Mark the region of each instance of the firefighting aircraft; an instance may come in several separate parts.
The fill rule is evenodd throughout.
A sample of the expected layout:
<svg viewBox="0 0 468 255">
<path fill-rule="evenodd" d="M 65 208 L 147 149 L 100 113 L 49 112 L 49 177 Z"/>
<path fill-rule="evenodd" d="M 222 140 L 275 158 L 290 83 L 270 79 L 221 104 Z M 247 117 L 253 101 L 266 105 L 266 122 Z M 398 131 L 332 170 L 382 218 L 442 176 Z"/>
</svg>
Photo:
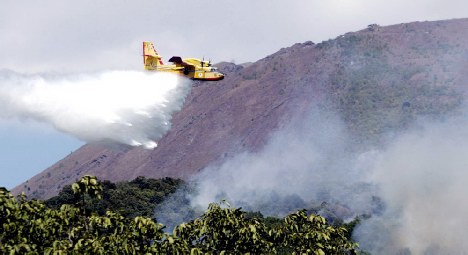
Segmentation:
<svg viewBox="0 0 468 255">
<path fill-rule="evenodd" d="M 224 74 L 217 71 L 217 68 L 211 65 L 210 61 L 206 61 L 193 58 L 182 58 L 178 56 L 174 56 L 168 60 L 173 64 L 164 64 L 160 55 L 156 51 L 152 42 L 143 42 L 143 53 L 145 70 L 156 71 L 161 71 L 178 73 L 183 75 L 194 80 L 200 80 L 215 81 L 224 79 Z"/>
</svg>

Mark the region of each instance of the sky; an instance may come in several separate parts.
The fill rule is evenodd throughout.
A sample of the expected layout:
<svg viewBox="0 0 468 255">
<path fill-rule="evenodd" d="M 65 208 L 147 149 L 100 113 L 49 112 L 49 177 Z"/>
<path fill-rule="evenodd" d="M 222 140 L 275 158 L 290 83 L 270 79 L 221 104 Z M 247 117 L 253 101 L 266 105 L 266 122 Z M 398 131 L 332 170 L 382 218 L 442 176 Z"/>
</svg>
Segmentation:
<svg viewBox="0 0 468 255">
<path fill-rule="evenodd" d="M 286 1 L 264 0 L 239 0 L 235 1 L 219 0 L 180 1 L 144 0 L 131 1 L 125 0 L 92 0 L 72 1 L 54 0 L 32 1 L 3 0 L 0 4 L 0 70 L 5 69 L 24 74 L 46 73 L 50 74 L 89 73 L 111 70 L 142 70 L 141 41 L 153 41 L 158 52 L 166 60 L 174 55 L 210 59 L 214 62 L 228 61 L 236 63 L 253 62 L 272 54 L 282 48 L 310 40 L 316 43 L 336 37 L 344 33 L 364 29 L 370 24 L 389 25 L 415 21 L 437 20 L 468 17 L 468 2 L 464 0 L 393 0 L 296 0 Z M 58 132 L 50 125 L 11 116 L 0 120 L 0 186 L 12 188 L 43 170 L 85 143 L 70 135 Z"/>
</svg>

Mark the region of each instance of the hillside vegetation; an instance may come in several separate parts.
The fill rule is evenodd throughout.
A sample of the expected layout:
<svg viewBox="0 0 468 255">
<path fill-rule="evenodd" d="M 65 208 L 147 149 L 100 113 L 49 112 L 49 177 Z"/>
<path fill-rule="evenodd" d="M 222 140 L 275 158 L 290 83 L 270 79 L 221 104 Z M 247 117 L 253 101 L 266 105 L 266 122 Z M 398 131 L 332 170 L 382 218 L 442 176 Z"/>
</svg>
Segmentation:
<svg viewBox="0 0 468 255">
<path fill-rule="evenodd" d="M 150 179 L 143 177 L 139 177 L 130 182 L 125 181 L 114 183 L 107 181 L 100 182 L 103 188 L 101 193 L 102 199 L 92 198 L 86 204 L 86 210 L 95 212 L 99 215 L 105 215 L 107 210 L 115 211 L 125 217 L 134 217 L 139 216 L 152 217 L 154 213 L 155 207 L 185 183 L 182 180 L 169 178 L 157 179 Z M 66 185 L 58 195 L 45 201 L 45 205 L 54 209 L 58 209 L 64 204 L 77 204 L 79 199 L 74 192 L 71 185 Z"/>
<path fill-rule="evenodd" d="M 41 201 L 29 200 L 23 195 L 16 199 L 4 189 L 0 189 L 0 253 L 5 254 L 205 254 L 356 254 L 356 244 L 349 240 L 348 230 L 344 227 L 329 225 L 323 217 L 315 215 L 308 215 L 304 209 L 291 214 L 270 227 L 256 217 L 246 217 L 246 213 L 239 208 L 231 208 L 227 205 L 211 204 L 205 213 L 194 220 L 175 226 L 173 233 L 164 233 L 164 226 L 145 216 L 127 217 L 108 209 L 102 216 L 89 204 L 103 197 L 103 185 L 93 176 L 83 176 L 80 181 L 71 185 L 74 198 L 72 204 L 63 204 L 58 209 L 49 208 Z M 139 184 L 154 182 L 139 179 Z"/>
</svg>

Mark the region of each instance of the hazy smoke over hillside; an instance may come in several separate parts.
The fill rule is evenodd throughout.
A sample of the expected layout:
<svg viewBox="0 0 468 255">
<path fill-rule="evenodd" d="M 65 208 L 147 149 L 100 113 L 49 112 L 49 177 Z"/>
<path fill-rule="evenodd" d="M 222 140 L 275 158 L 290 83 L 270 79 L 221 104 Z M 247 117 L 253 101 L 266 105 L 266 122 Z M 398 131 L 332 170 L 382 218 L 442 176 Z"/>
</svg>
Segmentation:
<svg viewBox="0 0 468 255">
<path fill-rule="evenodd" d="M 348 139 L 343 125 L 335 115 L 315 110 L 309 117 L 294 121 L 272 135 L 267 147 L 256 153 L 242 153 L 217 166 L 206 169 L 196 178 L 199 194 L 191 198 L 192 205 L 205 208 L 209 202 L 227 199 L 233 206 L 264 213 L 268 215 L 283 215 L 297 209 L 315 207 L 324 216 L 350 218 L 363 214 L 373 215 L 370 219 L 364 220 L 353 234 L 362 248 L 375 254 L 460 254 L 468 250 L 468 240 L 463 233 L 468 227 L 468 207 L 464 197 L 468 192 L 468 121 L 460 118 L 438 122 L 421 121 L 410 130 L 393 137 L 381 148 L 369 148 L 360 152 L 352 151 L 354 147 Z"/>
<path fill-rule="evenodd" d="M 192 204 L 204 207 L 210 202 L 226 199 L 235 206 L 240 206 L 248 210 L 260 211 L 264 214 L 282 216 L 293 211 L 318 202 L 318 207 L 322 201 L 340 206 L 334 211 L 342 217 L 352 217 L 355 212 L 372 210 L 371 186 L 362 182 L 366 174 L 356 167 L 360 164 L 361 159 L 349 151 L 347 136 L 339 119 L 334 115 L 315 110 L 308 117 L 294 120 L 279 131 L 273 134 L 269 142 L 264 149 L 257 153 L 242 153 L 227 161 L 218 167 L 211 167 L 203 171 L 196 179 L 199 189 L 198 195 L 192 199 Z"/>
<path fill-rule="evenodd" d="M 23 75 L 11 72 L 3 71 L 0 75 L 0 118 L 31 119 L 50 124 L 60 131 L 68 133 L 88 142 L 116 142 L 136 146 L 142 145 L 148 148 L 155 148 L 157 140 L 170 129 L 171 115 L 182 108 L 184 100 L 190 89 L 189 83 L 172 74 L 150 73 L 131 71 L 112 71 L 92 74 L 70 75 Z"/>
<path fill-rule="evenodd" d="M 364 222 L 354 233 L 361 246 L 367 248 L 375 254 L 394 254 L 398 251 L 411 251 L 411 254 L 465 254 L 468 250 L 468 239 L 464 233 L 468 226 L 468 205 L 465 198 L 468 193 L 468 121 L 464 119 L 458 119 L 439 123 L 427 123 L 421 127 L 413 130 L 393 141 L 389 147 L 378 154 L 371 180 L 381 188 L 379 194 L 385 203 L 387 208 L 382 215 L 375 215 L 370 219 Z"/>
</svg>

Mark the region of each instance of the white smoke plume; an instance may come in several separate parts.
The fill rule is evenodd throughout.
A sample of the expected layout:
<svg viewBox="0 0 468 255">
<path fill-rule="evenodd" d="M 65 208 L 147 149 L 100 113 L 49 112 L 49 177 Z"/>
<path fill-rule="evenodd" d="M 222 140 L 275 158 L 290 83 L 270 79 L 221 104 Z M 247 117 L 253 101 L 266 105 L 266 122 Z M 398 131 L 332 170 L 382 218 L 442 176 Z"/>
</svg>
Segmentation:
<svg viewBox="0 0 468 255">
<path fill-rule="evenodd" d="M 379 194 L 385 203 L 386 209 L 382 215 L 375 215 L 365 222 L 355 231 L 354 235 L 362 247 L 375 254 L 468 254 L 468 238 L 464 233 L 468 226 L 468 205 L 466 195 L 468 191 L 468 121 L 461 118 L 440 123 L 426 123 L 421 127 L 403 135 L 391 143 L 389 147 L 377 155 L 371 180 L 381 188 Z"/>
<path fill-rule="evenodd" d="M 328 209 L 318 212 L 326 217 L 331 215 L 350 219 L 361 214 L 371 215 L 370 219 L 363 219 L 353 236 L 363 250 L 376 254 L 464 254 L 468 252 L 468 239 L 464 233 L 468 226 L 468 204 L 465 197 L 468 192 L 468 120 L 463 116 L 437 121 L 420 121 L 411 129 L 389 137 L 388 143 L 380 148 L 368 148 L 362 151 L 353 151 L 354 146 L 347 138 L 346 130 L 336 115 L 316 111 L 308 117 L 295 121 L 273 134 L 268 144 L 260 152 L 242 152 L 218 166 L 212 166 L 202 171 L 195 180 L 198 185 L 198 193 L 190 198 L 194 208 L 206 208 L 207 204 L 225 199 L 236 207 L 242 206 L 246 210 L 260 211 L 265 215 L 280 216 L 315 203 L 328 203 Z"/>
<path fill-rule="evenodd" d="M 191 87 L 189 82 L 180 78 L 176 75 L 167 73 L 156 73 L 133 71 L 110 71 L 90 74 L 68 75 L 25 75 L 3 70 L 0 74 L 0 118 L 7 118 L 30 119 L 49 124 L 60 131 L 68 133 L 87 142 L 113 142 L 136 146 L 143 146 L 149 149 L 157 146 L 156 141 L 164 135 L 170 128 L 170 122 L 172 114 L 181 109 L 185 98 Z"/>
<path fill-rule="evenodd" d="M 192 198 L 192 204 L 205 209 L 208 203 L 226 199 L 234 206 L 241 206 L 247 210 L 261 211 L 265 215 L 283 216 L 296 210 L 315 203 L 319 206 L 323 202 L 335 205 L 333 213 L 346 218 L 352 217 L 357 213 L 369 213 L 372 209 L 372 196 L 370 191 L 373 187 L 363 182 L 367 174 L 357 167 L 361 165 L 364 157 L 357 157 L 354 152 L 349 151 L 347 135 L 343 128 L 344 126 L 336 115 L 315 110 L 308 117 L 302 116 L 273 134 L 268 144 L 259 152 L 244 152 L 227 161 L 220 166 L 212 166 L 204 170 L 195 180 L 198 185 L 198 194 Z"/>
</svg>

